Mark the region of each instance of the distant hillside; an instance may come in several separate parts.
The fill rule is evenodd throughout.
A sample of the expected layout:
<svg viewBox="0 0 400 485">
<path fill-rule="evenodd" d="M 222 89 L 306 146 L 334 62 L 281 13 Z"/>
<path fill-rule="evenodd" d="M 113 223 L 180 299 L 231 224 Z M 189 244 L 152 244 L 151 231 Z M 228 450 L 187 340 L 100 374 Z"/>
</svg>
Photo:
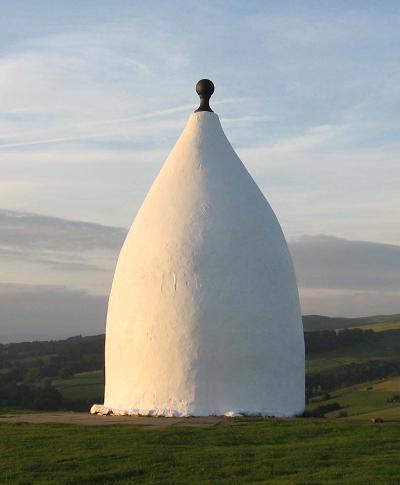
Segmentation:
<svg viewBox="0 0 400 485">
<path fill-rule="evenodd" d="M 305 332 L 306 364 L 306 394 L 309 401 L 307 412 L 314 416 L 343 417 L 374 412 L 385 413 L 385 417 L 392 419 L 400 417 L 400 327 L 393 329 L 381 329 L 386 326 L 396 326 L 396 323 L 387 323 L 389 319 L 400 321 L 399 314 L 388 317 L 373 317 L 358 319 L 344 319 L 315 316 L 307 316 L 315 326 L 323 324 L 325 329 Z M 26 342 L 0 345 L 0 409 L 18 409 L 51 410 L 62 409 L 87 411 L 93 403 L 103 403 L 104 379 L 104 350 L 105 334 L 86 337 L 78 336 L 58 341 Z M 362 328 L 345 328 L 338 331 L 327 329 L 333 327 L 358 325 Z M 380 327 L 374 331 L 371 326 Z"/>
<path fill-rule="evenodd" d="M 380 324 L 400 322 L 400 314 L 395 314 L 393 315 L 380 315 L 354 318 L 338 317 L 330 317 L 319 315 L 304 315 L 302 318 L 305 331 L 331 330 L 348 328 L 374 324 Z"/>
</svg>

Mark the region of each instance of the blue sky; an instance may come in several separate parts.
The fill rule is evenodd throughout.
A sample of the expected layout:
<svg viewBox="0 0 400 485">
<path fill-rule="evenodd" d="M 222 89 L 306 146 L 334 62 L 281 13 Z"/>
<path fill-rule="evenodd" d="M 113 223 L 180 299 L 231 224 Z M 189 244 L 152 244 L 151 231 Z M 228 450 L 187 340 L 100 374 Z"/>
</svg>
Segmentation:
<svg viewBox="0 0 400 485">
<path fill-rule="evenodd" d="M 183 128 L 190 112 L 198 106 L 194 86 L 198 79 L 209 76 L 217 86 L 211 104 L 220 117 L 227 136 L 275 210 L 289 241 L 325 235 L 343 239 L 400 245 L 399 219 L 400 147 L 400 3 L 396 1 L 277 1 L 221 2 L 46 1 L 0 2 L 0 210 L 25 212 L 128 228 L 152 181 Z M 14 268 L 2 273 L 0 283 L 33 283 L 16 277 Z"/>
<path fill-rule="evenodd" d="M 148 2 L 15 2 L 1 5 L 0 25 L 2 105 L 0 151 L 3 175 L 0 206 L 128 227 L 145 193 L 197 102 L 193 87 L 198 78 L 209 76 L 216 84 L 213 107 L 221 117 L 228 136 L 279 215 L 287 235 L 326 233 L 383 242 L 399 242 L 394 203 L 399 209 L 398 182 L 400 71 L 398 62 L 400 41 L 400 4 L 394 2 Z M 135 121 L 136 116 L 151 113 L 155 116 Z"/>
</svg>

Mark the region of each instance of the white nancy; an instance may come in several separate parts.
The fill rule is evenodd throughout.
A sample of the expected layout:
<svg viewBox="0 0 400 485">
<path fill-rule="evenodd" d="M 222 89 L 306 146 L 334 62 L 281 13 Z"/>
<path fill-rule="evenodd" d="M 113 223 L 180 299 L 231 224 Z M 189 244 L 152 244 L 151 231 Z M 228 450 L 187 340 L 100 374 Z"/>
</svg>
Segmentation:
<svg viewBox="0 0 400 485">
<path fill-rule="evenodd" d="M 291 416 L 304 411 L 304 342 L 297 287 L 291 259 L 281 228 L 270 206 L 229 143 L 215 113 L 204 111 L 194 113 L 158 175 L 134 221 L 119 256 L 109 301 L 106 334 L 106 377 L 104 406 L 93 406 L 92 413 L 138 414 L 176 416 L 257 414 L 279 416 Z"/>
</svg>

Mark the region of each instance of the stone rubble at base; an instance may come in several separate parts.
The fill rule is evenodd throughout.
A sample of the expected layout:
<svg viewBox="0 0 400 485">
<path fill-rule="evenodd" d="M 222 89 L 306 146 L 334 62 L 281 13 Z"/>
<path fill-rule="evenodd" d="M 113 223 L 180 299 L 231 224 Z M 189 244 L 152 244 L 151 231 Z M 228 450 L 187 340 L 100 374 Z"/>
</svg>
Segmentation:
<svg viewBox="0 0 400 485">
<path fill-rule="evenodd" d="M 191 417 L 197 417 L 194 415 L 186 414 L 170 409 L 152 409 L 148 410 L 131 408 L 127 410 L 121 410 L 109 407 L 99 404 L 93 404 L 90 410 L 90 414 L 94 415 L 109 416 L 135 416 L 158 417 L 178 417 L 182 418 Z M 216 411 L 209 416 L 223 416 L 228 418 L 243 417 L 267 417 L 271 418 L 278 417 L 290 417 L 287 415 L 282 415 L 279 413 L 272 415 L 269 413 L 242 411 L 228 411 L 224 412 Z M 198 415 L 204 417 L 203 413 L 202 415 Z"/>
</svg>

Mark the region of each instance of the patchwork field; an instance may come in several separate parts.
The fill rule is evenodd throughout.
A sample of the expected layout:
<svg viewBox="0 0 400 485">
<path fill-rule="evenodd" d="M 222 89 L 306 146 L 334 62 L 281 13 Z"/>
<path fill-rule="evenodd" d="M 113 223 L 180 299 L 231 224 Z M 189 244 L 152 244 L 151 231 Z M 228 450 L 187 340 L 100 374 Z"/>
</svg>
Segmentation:
<svg viewBox="0 0 400 485">
<path fill-rule="evenodd" d="M 303 324 L 305 331 L 337 330 L 347 328 L 365 328 L 370 325 L 392 323 L 396 323 L 400 322 L 400 314 L 395 314 L 391 315 L 378 315 L 363 317 L 352 318 L 340 317 L 329 317 L 321 315 L 303 315 Z"/>
<path fill-rule="evenodd" d="M 385 322 L 370 324 L 365 325 L 361 326 L 349 327 L 352 328 L 360 328 L 363 330 L 372 330 L 376 332 L 380 332 L 388 330 L 399 330 L 400 328 L 400 321 L 396 322 Z"/>
<path fill-rule="evenodd" d="M 98 370 L 94 371 L 89 371 L 75 374 L 72 378 L 66 379 L 57 379 L 53 381 L 53 385 L 60 391 L 65 398 L 70 399 L 81 399 L 88 400 L 90 399 L 102 401 L 104 389 L 104 374 L 102 370 Z"/>
<path fill-rule="evenodd" d="M 382 418 L 400 422 L 400 377 L 390 379 L 386 379 L 381 381 L 375 381 L 336 390 L 329 393 L 329 399 L 318 397 L 309 401 L 308 408 L 311 411 L 321 404 L 326 405 L 331 405 L 336 402 L 340 405 L 340 409 L 325 413 L 326 418 L 341 418 L 367 420 L 373 418 Z M 389 402 L 394 396 L 398 396 L 398 402 Z"/>
<path fill-rule="evenodd" d="M 314 353 L 306 355 L 306 372 L 310 373 L 315 372 L 331 372 L 341 366 L 352 363 L 359 363 L 371 360 L 377 360 L 386 361 L 400 358 L 400 332 L 396 331 L 381 330 L 380 338 L 372 342 L 364 342 L 346 347 L 319 353 Z M 362 330 L 366 330 L 364 326 Z"/>
</svg>

